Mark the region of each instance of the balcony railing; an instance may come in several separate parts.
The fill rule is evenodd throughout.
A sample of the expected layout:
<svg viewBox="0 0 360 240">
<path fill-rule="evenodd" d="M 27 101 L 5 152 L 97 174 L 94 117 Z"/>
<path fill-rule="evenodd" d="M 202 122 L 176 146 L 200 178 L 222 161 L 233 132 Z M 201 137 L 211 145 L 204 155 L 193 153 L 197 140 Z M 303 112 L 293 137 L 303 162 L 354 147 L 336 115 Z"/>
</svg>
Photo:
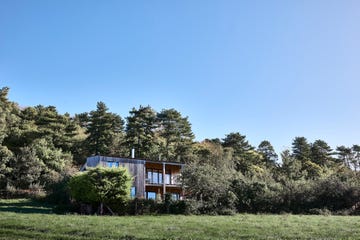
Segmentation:
<svg viewBox="0 0 360 240">
<path fill-rule="evenodd" d="M 177 175 L 172 175 L 168 177 L 165 174 L 165 185 L 179 185 L 181 184 L 180 179 L 180 174 L 175 174 Z M 146 184 L 153 184 L 162 185 L 164 183 L 162 177 L 149 177 L 151 178 L 146 178 L 145 181 Z"/>
</svg>

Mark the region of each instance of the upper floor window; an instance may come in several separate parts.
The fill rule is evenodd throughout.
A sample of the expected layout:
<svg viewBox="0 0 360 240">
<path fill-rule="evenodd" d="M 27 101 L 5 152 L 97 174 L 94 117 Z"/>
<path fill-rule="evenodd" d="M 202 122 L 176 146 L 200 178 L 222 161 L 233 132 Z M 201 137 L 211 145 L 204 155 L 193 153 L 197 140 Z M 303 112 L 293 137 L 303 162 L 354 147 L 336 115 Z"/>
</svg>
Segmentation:
<svg viewBox="0 0 360 240">
<path fill-rule="evenodd" d="M 162 171 L 157 169 L 149 169 L 145 170 L 147 171 L 147 181 L 148 183 L 157 184 L 162 184 L 163 182 L 163 180 Z"/>
<path fill-rule="evenodd" d="M 172 184 L 171 178 L 171 174 L 170 171 L 166 171 L 165 176 L 165 184 Z"/>
<path fill-rule="evenodd" d="M 162 170 L 156 169 L 146 169 L 147 183 L 156 184 L 163 184 L 165 181 L 165 184 L 172 185 L 170 184 L 175 184 L 175 183 L 172 178 L 172 175 L 170 170 L 167 170 L 165 173 L 164 180 L 163 178 L 163 174 Z"/>
<path fill-rule="evenodd" d="M 118 168 L 119 166 L 119 162 L 107 162 L 107 167 L 111 167 L 109 168 L 113 167 Z"/>
</svg>

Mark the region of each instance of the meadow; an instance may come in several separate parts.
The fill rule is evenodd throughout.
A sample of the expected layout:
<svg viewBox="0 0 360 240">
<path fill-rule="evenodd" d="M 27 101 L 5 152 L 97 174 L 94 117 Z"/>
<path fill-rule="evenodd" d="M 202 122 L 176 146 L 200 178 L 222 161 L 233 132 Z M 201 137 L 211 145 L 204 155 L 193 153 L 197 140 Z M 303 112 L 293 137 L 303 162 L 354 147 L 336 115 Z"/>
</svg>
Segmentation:
<svg viewBox="0 0 360 240">
<path fill-rule="evenodd" d="M 239 214 L 232 216 L 195 216 L 173 215 L 145 216 L 87 216 L 71 214 L 61 215 L 53 213 L 52 206 L 26 199 L 18 200 L 0 200 L 0 239 L 125 239 L 140 240 L 171 239 L 360 239 L 360 216 L 292 215 L 288 214 L 276 215 L 267 215 Z"/>
</svg>

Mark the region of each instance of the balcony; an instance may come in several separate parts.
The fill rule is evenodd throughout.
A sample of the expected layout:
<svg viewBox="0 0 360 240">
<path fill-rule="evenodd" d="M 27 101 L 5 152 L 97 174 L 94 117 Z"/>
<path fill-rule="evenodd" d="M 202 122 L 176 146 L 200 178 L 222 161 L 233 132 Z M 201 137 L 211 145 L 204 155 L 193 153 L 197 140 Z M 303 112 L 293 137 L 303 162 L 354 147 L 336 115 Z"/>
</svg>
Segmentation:
<svg viewBox="0 0 360 240">
<path fill-rule="evenodd" d="M 166 172 L 165 175 L 163 175 L 163 172 L 159 170 L 150 169 L 152 170 L 147 169 L 145 183 L 147 185 L 163 185 L 165 181 L 165 185 L 168 186 L 177 186 L 181 185 L 180 178 L 180 174 L 178 173 L 171 174 L 170 172 Z M 164 176 L 165 176 L 165 180 L 163 180 L 163 176 Z"/>
</svg>

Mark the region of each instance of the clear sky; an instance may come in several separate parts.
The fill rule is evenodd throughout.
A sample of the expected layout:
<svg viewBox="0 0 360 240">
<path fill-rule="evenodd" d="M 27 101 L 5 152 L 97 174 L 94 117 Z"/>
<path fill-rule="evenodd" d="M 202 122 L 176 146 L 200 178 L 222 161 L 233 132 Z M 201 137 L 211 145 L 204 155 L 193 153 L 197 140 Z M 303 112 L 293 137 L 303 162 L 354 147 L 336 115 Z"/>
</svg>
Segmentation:
<svg viewBox="0 0 360 240">
<path fill-rule="evenodd" d="M 96 109 L 96 101 L 104 101 L 112 111 L 126 118 L 130 108 L 148 104 L 158 111 L 165 108 L 175 108 L 190 119 L 197 140 L 208 138 L 222 138 L 230 132 L 239 132 L 247 136 L 250 143 L 256 147 L 263 139 L 269 140 L 279 152 L 291 146 L 292 139 L 297 136 L 306 136 L 310 142 L 322 138 L 332 146 L 360 144 L 360 0 L 335 0 L 274 1 L 268 0 L 195 0 L 142 0 L 117 1 L 79 0 L 0 0 L 0 86 L 10 86 L 10 100 L 17 102 L 22 106 L 53 105 L 62 113 L 74 114 Z"/>
</svg>

